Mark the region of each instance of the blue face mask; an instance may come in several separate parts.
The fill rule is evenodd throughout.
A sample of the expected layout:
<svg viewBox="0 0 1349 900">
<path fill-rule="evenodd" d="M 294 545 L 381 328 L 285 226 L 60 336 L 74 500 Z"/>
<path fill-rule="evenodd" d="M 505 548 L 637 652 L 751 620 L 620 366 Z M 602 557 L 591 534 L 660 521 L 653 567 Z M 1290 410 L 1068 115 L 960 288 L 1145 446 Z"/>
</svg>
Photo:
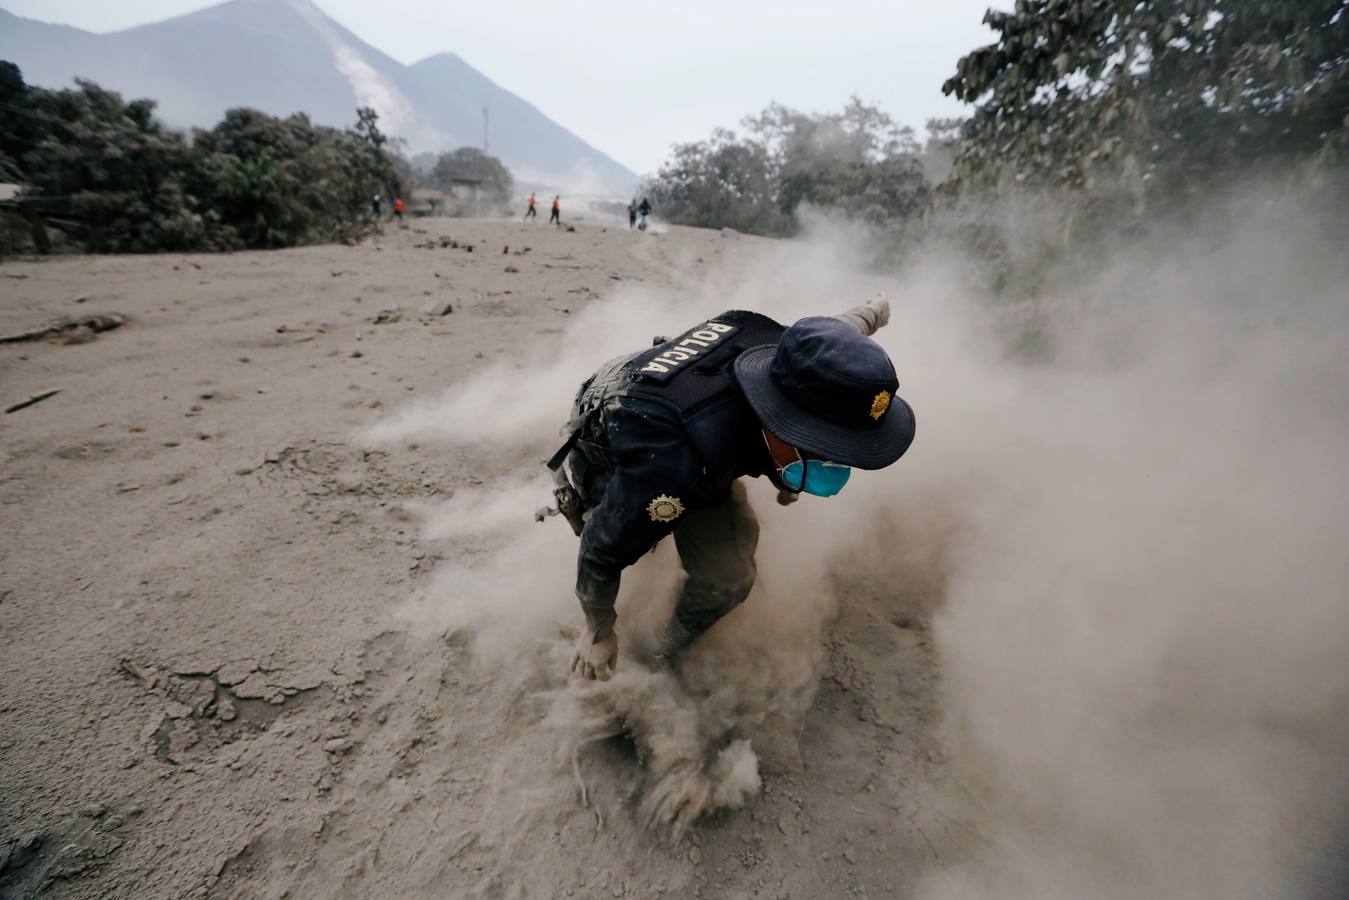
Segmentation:
<svg viewBox="0 0 1349 900">
<path fill-rule="evenodd" d="M 833 496 L 840 492 L 849 480 L 852 468 L 839 464 L 815 459 L 803 460 L 798 459 L 779 470 L 782 480 L 790 489 L 824 497 Z"/>
</svg>

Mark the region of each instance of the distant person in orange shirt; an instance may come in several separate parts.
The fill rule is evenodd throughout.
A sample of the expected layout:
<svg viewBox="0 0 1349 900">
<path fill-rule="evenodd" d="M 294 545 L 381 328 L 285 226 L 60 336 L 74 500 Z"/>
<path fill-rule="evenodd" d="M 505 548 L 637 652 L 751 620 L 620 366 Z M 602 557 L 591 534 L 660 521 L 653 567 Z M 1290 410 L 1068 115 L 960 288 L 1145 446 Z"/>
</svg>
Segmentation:
<svg viewBox="0 0 1349 900">
<path fill-rule="evenodd" d="M 552 206 L 549 224 L 557 223 L 560 226 L 560 196 L 555 196 Z"/>
<path fill-rule="evenodd" d="M 528 205 L 527 211 L 524 218 L 526 220 L 537 217 L 536 208 L 536 199 L 535 195 L 532 191 L 527 201 Z"/>
<path fill-rule="evenodd" d="M 398 220 L 403 221 L 404 203 L 403 198 L 399 197 L 395 199 L 393 209 L 394 213 Z"/>
</svg>

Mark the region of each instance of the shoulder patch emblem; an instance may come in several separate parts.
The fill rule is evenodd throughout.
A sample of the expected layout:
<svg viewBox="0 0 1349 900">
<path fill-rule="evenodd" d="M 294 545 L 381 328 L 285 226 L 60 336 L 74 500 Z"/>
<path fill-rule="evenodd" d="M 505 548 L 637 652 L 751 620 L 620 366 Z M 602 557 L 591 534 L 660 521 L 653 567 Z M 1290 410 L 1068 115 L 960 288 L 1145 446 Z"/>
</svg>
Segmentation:
<svg viewBox="0 0 1349 900">
<path fill-rule="evenodd" d="M 891 396 L 888 391 L 883 390 L 874 397 L 869 416 L 875 420 L 879 421 L 887 410 L 890 404 Z"/>
<path fill-rule="evenodd" d="M 664 523 L 674 521 L 684 512 L 684 506 L 679 499 L 670 495 L 662 494 L 655 497 L 648 505 L 646 509 L 652 521 Z"/>
</svg>

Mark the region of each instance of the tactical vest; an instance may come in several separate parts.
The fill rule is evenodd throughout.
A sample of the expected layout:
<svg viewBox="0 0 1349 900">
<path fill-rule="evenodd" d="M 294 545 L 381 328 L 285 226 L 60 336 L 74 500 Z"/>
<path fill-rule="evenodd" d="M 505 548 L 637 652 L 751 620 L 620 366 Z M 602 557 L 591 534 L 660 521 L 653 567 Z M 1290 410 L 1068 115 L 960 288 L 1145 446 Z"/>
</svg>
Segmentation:
<svg viewBox="0 0 1349 900">
<path fill-rule="evenodd" d="M 554 472 L 559 509 L 568 518 L 577 534 L 587 511 L 597 503 L 614 464 L 609 456 L 602 413 L 605 403 L 612 397 L 629 397 L 665 406 L 682 421 L 694 445 L 702 452 L 716 436 L 715 410 L 728 391 L 736 390 L 731 368 L 736 357 L 751 347 L 777 343 L 786 327 L 755 312 L 734 310 L 718 315 L 674 338 L 657 343 L 649 349 L 609 361 L 580 386 L 566 431 L 567 441 L 546 464 Z"/>
<path fill-rule="evenodd" d="M 715 317 L 675 338 L 663 342 L 628 359 L 622 368 L 628 383 L 615 386 L 615 393 L 660 403 L 670 408 L 687 423 L 700 409 L 734 384 L 730 369 L 735 358 L 751 347 L 777 343 L 785 328 L 771 319 L 755 312 L 732 310 Z"/>
</svg>

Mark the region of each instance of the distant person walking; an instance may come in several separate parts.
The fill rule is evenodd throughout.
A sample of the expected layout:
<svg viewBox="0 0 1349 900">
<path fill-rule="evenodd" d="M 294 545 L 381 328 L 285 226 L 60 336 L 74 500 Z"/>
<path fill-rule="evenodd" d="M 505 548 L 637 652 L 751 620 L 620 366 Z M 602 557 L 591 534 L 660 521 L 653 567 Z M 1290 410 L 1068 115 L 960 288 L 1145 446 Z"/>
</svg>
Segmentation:
<svg viewBox="0 0 1349 900">
<path fill-rule="evenodd" d="M 404 202 L 401 197 L 396 197 L 394 203 L 393 210 L 396 217 L 400 222 L 403 220 Z"/>
<path fill-rule="evenodd" d="M 557 223 L 560 227 L 560 196 L 555 196 L 552 205 L 549 224 Z"/>
<path fill-rule="evenodd" d="M 373 216 L 377 221 L 381 218 L 382 208 L 381 196 L 375 195 L 372 200 L 372 210 Z"/>
<path fill-rule="evenodd" d="M 536 208 L 536 196 L 532 191 L 527 201 L 528 207 L 524 218 L 526 221 L 532 218 L 536 219 L 537 215 Z"/>
<path fill-rule="evenodd" d="M 630 230 L 635 227 L 637 214 L 637 203 L 635 197 L 630 202 L 627 209 L 629 217 L 629 224 Z"/>
<path fill-rule="evenodd" d="M 640 222 L 638 226 L 639 230 L 644 231 L 648 228 L 647 217 L 653 209 L 648 199 L 645 196 L 638 208 L 638 212 L 640 215 Z"/>
</svg>

